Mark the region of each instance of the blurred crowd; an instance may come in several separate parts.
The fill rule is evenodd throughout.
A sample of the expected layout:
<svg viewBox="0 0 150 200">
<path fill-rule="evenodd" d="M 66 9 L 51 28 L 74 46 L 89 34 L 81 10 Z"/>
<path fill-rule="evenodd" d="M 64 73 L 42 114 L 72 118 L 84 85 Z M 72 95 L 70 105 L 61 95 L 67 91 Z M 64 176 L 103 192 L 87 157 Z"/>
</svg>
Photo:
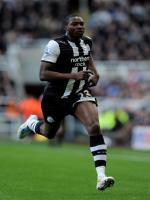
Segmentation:
<svg viewBox="0 0 150 200">
<path fill-rule="evenodd" d="M 94 40 L 93 51 L 95 59 L 108 60 L 122 59 L 125 60 L 133 60 L 150 59 L 150 28 L 149 24 L 150 16 L 150 3 L 146 0 L 138 0 L 134 1 L 128 0 L 120 1 L 122 0 L 87 0 L 87 9 L 89 14 L 86 16 L 87 28 Z M 81 11 L 80 1 L 78 0 L 74 2 L 69 0 L 62 1 L 56 0 L 33 0 L 29 1 L 25 0 L 0 0 L 0 52 L 3 53 L 7 50 L 7 44 L 15 41 L 21 44 L 31 42 L 33 38 L 50 38 L 64 32 L 63 19 L 69 14 Z"/>
<path fill-rule="evenodd" d="M 124 1 L 119 0 L 115 1 L 101 1 L 95 0 L 93 6 L 92 12 L 89 18 L 89 24 L 88 22 L 89 28 L 93 31 L 94 45 L 94 54 L 96 59 L 107 60 L 116 60 L 120 59 L 125 60 L 133 60 L 150 59 L 150 28 L 149 24 L 150 18 L 150 3 L 147 1 L 128 1 L 124 0 Z"/>
<path fill-rule="evenodd" d="M 11 96 L 9 97 L 14 96 L 16 95 L 16 91 L 14 82 L 11 77 L 8 73 L 7 71 L 0 70 L 0 96 Z"/>
<path fill-rule="evenodd" d="M 61 7 L 62 3 L 58 1 L 44 0 L 43 1 L 39 0 L 33 0 L 29 1 L 25 0 L 1 0 L 0 3 L 0 41 L 1 45 L 0 46 L 1 52 L 5 52 L 8 44 L 15 41 L 16 42 L 20 44 L 24 44 L 28 43 L 32 41 L 32 39 L 43 38 L 50 38 L 57 33 L 57 34 L 62 32 L 62 16 L 63 9 L 61 13 Z"/>
<path fill-rule="evenodd" d="M 110 80 L 105 80 L 105 79 L 98 83 L 97 87 L 96 87 L 93 89 L 94 95 L 98 96 L 109 97 L 119 98 L 128 99 L 141 99 L 147 97 L 149 97 L 150 93 L 150 81 L 142 80 L 134 81 L 123 80 L 118 77 L 118 78 Z"/>
<path fill-rule="evenodd" d="M 144 109 L 135 110 L 130 107 L 131 108 L 127 108 L 123 107 L 125 108 L 119 108 L 107 109 L 100 113 L 99 119 L 102 131 L 105 135 L 111 138 L 115 146 L 116 145 L 126 145 L 130 146 L 131 142 L 133 128 L 137 126 L 143 126 L 148 127 L 150 124 L 150 112 L 148 109 L 142 108 Z"/>
<path fill-rule="evenodd" d="M 142 80 L 124 80 L 119 78 L 109 80 L 103 79 L 105 80 L 100 81 L 96 87 L 92 89 L 93 94 L 100 97 L 102 102 L 106 102 L 104 105 L 100 103 L 100 107 L 102 111 L 100 114 L 100 122 L 102 131 L 106 134 L 113 139 L 115 145 L 130 145 L 132 133 L 133 128 L 138 125 L 139 126 L 150 126 L 150 103 L 149 105 L 150 97 L 150 81 Z M 107 103 L 107 106 L 103 108 Z"/>
</svg>

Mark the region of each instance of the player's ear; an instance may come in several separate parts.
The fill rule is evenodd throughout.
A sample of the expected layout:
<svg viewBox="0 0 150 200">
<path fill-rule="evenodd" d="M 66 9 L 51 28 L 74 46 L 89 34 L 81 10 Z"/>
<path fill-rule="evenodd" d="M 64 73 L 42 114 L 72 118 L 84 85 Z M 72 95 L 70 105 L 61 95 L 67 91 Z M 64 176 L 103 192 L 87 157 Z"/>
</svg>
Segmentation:
<svg viewBox="0 0 150 200">
<path fill-rule="evenodd" d="M 67 31 L 68 31 L 68 26 L 70 17 L 68 15 L 64 20 L 63 25 L 64 23 L 64 30 Z"/>
<path fill-rule="evenodd" d="M 64 21 L 63 26 L 64 31 L 66 32 L 68 28 L 67 29 L 68 24 Z"/>
<path fill-rule="evenodd" d="M 68 25 L 67 23 L 64 27 L 65 32 L 68 32 Z"/>
<path fill-rule="evenodd" d="M 67 25 L 65 25 L 64 28 L 65 31 L 67 31 Z"/>
</svg>

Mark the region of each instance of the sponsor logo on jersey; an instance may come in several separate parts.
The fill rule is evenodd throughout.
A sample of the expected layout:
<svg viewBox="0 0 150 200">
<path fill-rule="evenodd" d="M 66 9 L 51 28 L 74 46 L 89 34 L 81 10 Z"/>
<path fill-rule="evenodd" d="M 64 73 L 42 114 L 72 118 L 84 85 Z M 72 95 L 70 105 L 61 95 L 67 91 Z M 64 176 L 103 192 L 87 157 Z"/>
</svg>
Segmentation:
<svg viewBox="0 0 150 200">
<path fill-rule="evenodd" d="M 84 62 L 88 61 L 89 60 L 89 56 L 83 57 L 82 55 L 81 57 L 75 58 L 71 58 L 71 63 Z"/>
</svg>

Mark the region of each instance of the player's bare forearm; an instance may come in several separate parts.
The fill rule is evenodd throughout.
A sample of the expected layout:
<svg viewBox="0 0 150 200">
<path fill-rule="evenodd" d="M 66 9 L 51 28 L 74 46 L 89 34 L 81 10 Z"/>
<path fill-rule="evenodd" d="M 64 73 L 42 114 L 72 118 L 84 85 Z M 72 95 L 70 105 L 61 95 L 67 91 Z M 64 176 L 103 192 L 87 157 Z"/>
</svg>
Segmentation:
<svg viewBox="0 0 150 200">
<path fill-rule="evenodd" d="M 96 75 L 99 80 L 99 78 L 100 76 L 95 66 L 92 56 L 90 56 L 89 63 L 89 68 L 94 74 L 95 75 Z"/>
<path fill-rule="evenodd" d="M 51 63 L 43 62 L 41 62 L 40 71 L 40 80 L 43 81 L 48 81 L 54 79 L 66 79 L 83 80 L 88 80 L 89 76 L 89 71 L 81 71 L 74 73 L 62 73 L 54 71 L 55 67 L 55 64 Z"/>
<path fill-rule="evenodd" d="M 91 75 L 88 81 L 89 81 L 89 87 L 96 86 L 100 77 L 100 76 L 95 66 L 92 56 L 91 55 L 89 62 L 89 71 L 90 69 L 93 73 L 93 75 Z"/>
</svg>

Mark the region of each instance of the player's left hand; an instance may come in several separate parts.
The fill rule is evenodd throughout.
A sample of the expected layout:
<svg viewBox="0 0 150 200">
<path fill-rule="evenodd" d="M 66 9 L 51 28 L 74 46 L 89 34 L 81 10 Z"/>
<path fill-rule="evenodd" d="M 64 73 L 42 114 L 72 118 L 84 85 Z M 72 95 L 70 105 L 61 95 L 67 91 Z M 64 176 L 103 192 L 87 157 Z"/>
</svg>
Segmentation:
<svg viewBox="0 0 150 200">
<path fill-rule="evenodd" d="M 96 86 L 99 79 L 99 75 L 93 74 L 91 74 L 88 80 L 88 87 L 91 87 Z"/>
</svg>

